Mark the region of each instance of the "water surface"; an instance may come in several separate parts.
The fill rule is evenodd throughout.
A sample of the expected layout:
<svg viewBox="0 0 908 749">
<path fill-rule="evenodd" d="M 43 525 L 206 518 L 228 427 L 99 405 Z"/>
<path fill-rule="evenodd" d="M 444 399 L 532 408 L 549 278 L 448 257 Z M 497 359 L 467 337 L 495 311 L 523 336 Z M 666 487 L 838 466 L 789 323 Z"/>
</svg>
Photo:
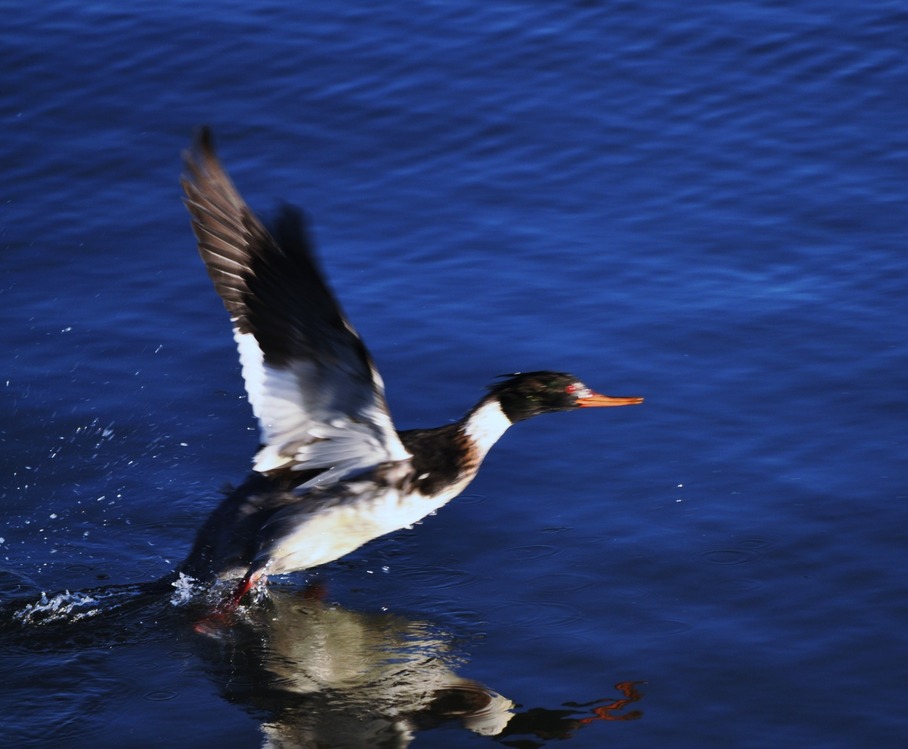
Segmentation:
<svg viewBox="0 0 908 749">
<path fill-rule="evenodd" d="M 3 250 L 0 484 L 5 742 L 20 747 L 310 746 L 327 739 L 384 746 L 480 746 L 902 747 L 905 740 L 908 519 L 905 378 L 908 362 L 906 186 L 908 179 L 906 11 L 898 2 L 521 3 L 411 2 L 341 8 L 335 3 L 19 3 L 0 30 L 0 246 Z M 600 391 L 647 397 L 643 407 L 543 417 L 514 428 L 493 451 L 469 493 L 424 522 L 318 571 L 328 596 L 320 603 L 300 597 L 315 575 L 281 579 L 271 603 L 217 638 L 197 632 L 196 605 L 119 586 L 157 579 L 179 562 L 225 483 L 242 481 L 257 441 L 226 319 L 195 252 L 178 185 L 179 155 L 199 123 L 213 125 L 223 158 L 252 206 L 266 215 L 283 200 L 306 207 L 331 281 L 382 370 L 399 427 L 434 426 L 459 416 L 497 373 L 540 368 L 570 370 Z M 313 676 L 314 662 L 338 666 Z"/>
</svg>

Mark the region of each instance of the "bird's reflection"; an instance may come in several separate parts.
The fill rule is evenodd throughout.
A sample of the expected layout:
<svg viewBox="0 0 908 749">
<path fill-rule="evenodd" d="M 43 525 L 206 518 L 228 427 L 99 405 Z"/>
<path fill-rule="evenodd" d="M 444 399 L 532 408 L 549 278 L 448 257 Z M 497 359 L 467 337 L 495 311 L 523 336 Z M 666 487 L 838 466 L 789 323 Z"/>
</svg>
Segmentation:
<svg viewBox="0 0 908 749">
<path fill-rule="evenodd" d="M 224 697 L 259 719 L 265 747 L 276 749 L 352 748 L 399 749 L 409 746 L 418 732 L 453 723 L 508 746 L 531 749 L 554 739 L 565 739 L 592 722 L 637 720 L 643 714 L 630 706 L 642 698 L 635 681 L 616 684 L 619 695 L 607 700 L 566 702 L 556 707 L 523 707 L 479 682 L 460 675 L 468 659 L 461 638 L 434 623 L 387 612 L 357 612 L 327 602 L 309 592 L 272 586 L 254 606 L 243 607 L 227 615 L 213 614 L 209 602 L 183 589 L 150 584 L 109 587 L 6 601 L 0 608 L 0 648 L 18 652 L 59 652 L 183 641 L 191 645 Z"/>
<path fill-rule="evenodd" d="M 640 711 L 623 709 L 641 696 L 633 682 L 618 684 L 623 698 L 584 704 L 569 703 L 557 709 L 537 708 L 522 711 L 511 700 L 473 680 L 457 675 L 465 660 L 452 635 L 429 622 L 409 619 L 396 614 L 356 612 L 323 602 L 319 597 L 272 588 L 261 606 L 244 611 L 240 617 L 213 627 L 209 621 L 202 628 L 201 649 L 226 699 L 242 705 L 261 717 L 265 746 L 283 749 L 318 747 L 354 747 L 401 748 L 409 745 L 418 731 L 457 721 L 474 733 L 495 738 L 508 746 L 533 747 L 553 738 L 566 738 L 584 725 L 599 720 L 630 720 L 640 717 Z"/>
</svg>

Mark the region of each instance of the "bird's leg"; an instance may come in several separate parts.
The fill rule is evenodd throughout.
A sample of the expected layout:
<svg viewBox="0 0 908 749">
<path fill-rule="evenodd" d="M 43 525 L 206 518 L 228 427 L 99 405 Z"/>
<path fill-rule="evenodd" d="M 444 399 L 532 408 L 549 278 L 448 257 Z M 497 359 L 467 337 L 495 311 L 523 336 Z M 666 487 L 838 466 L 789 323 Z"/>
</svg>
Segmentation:
<svg viewBox="0 0 908 749">
<path fill-rule="evenodd" d="M 200 620 L 195 623 L 194 628 L 196 632 L 211 636 L 218 636 L 221 631 L 233 625 L 237 608 L 244 597 L 256 584 L 260 580 L 264 578 L 266 571 L 262 568 L 253 568 L 247 573 L 234 590 L 230 597 L 223 600 L 212 609 Z"/>
<path fill-rule="evenodd" d="M 234 591 L 231 597 L 226 604 L 226 609 L 230 611 L 235 610 L 245 596 L 256 584 L 264 576 L 264 570 L 254 568 L 249 570 Z"/>
</svg>

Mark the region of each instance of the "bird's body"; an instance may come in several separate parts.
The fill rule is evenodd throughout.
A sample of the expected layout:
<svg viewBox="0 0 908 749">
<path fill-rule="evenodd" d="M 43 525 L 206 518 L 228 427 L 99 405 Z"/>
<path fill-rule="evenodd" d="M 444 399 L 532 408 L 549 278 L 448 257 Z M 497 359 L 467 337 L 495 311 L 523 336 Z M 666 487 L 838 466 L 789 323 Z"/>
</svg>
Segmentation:
<svg viewBox="0 0 908 749">
<path fill-rule="evenodd" d="M 631 405 L 643 399 L 599 396 L 569 374 L 550 372 L 518 373 L 498 382 L 460 421 L 437 428 L 396 432 L 385 401 L 383 382 L 362 341 L 345 317 L 320 274 L 298 213 L 286 207 L 272 235 L 266 230 L 241 198 L 215 155 L 207 130 L 202 131 L 193 153 L 186 156 L 187 175 L 183 182 L 200 252 L 216 288 L 231 315 L 248 396 L 260 426 L 263 443 L 256 456 L 252 476 L 226 498 L 205 523 L 180 571 L 200 580 L 240 579 L 233 601 L 237 603 L 261 577 L 319 566 L 344 556 L 370 540 L 416 523 L 454 498 L 472 481 L 489 449 L 513 423 L 541 413 L 591 406 Z"/>
</svg>

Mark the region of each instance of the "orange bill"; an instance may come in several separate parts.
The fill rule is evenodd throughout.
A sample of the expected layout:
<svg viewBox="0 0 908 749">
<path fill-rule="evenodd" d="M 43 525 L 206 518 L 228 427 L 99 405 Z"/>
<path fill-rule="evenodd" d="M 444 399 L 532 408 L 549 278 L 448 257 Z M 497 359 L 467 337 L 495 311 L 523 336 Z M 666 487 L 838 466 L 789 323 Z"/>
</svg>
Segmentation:
<svg viewBox="0 0 908 749">
<path fill-rule="evenodd" d="M 577 399 L 577 407 L 598 407 L 617 406 L 634 405 L 642 403 L 644 399 L 641 397 L 616 397 L 604 395 L 591 391 L 589 396 Z"/>
</svg>

